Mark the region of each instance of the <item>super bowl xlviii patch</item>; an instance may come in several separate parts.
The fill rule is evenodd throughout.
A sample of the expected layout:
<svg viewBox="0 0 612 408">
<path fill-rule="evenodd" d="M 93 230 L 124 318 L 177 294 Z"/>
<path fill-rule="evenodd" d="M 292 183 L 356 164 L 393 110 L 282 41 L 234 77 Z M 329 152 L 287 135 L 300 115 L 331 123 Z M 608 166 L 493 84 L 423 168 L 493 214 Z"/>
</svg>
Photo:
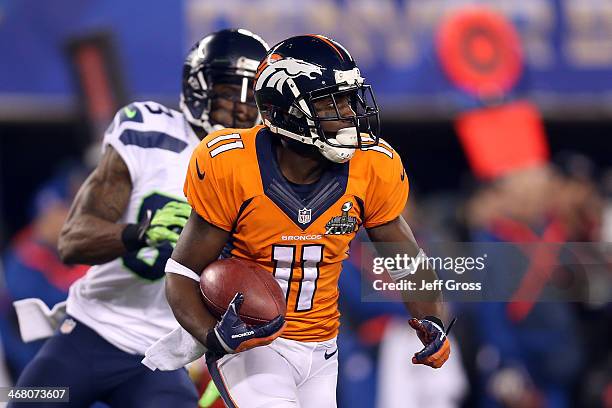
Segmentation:
<svg viewBox="0 0 612 408">
<path fill-rule="evenodd" d="M 342 215 L 333 217 L 326 225 L 326 235 L 333 235 L 350 234 L 357 230 L 357 217 L 349 216 L 348 213 L 353 206 L 353 202 L 347 201 L 341 206 Z"/>
<path fill-rule="evenodd" d="M 74 319 L 69 318 L 65 320 L 64 320 L 60 327 L 60 333 L 65 334 L 70 334 L 73 330 L 76 327 L 77 323 Z"/>
</svg>

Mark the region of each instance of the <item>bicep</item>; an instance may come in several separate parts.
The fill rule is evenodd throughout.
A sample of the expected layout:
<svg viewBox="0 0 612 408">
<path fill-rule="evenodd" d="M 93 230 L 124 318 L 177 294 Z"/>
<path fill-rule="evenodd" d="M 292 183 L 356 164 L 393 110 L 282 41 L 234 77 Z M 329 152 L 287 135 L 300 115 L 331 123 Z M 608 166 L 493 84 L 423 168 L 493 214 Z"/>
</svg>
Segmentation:
<svg viewBox="0 0 612 408">
<path fill-rule="evenodd" d="M 412 241 L 416 243 L 415 239 L 410 227 L 401 215 L 389 222 L 372 228 L 368 228 L 367 231 L 370 239 L 375 242 L 395 242 Z"/>
<path fill-rule="evenodd" d="M 115 222 L 119 220 L 125 211 L 129 202 L 132 188 L 132 184 L 128 167 L 117 151 L 108 145 L 97 167 L 82 185 L 72 205 L 68 218 L 68 223 L 81 215 L 92 215 L 110 222 Z"/>
<path fill-rule="evenodd" d="M 185 226 L 182 231 L 176 246 L 172 254 L 171 258 L 186 267 L 199 274 L 203 269 L 218 258 L 230 237 L 230 233 L 209 223 L 193 210 Z"/>
</svg>

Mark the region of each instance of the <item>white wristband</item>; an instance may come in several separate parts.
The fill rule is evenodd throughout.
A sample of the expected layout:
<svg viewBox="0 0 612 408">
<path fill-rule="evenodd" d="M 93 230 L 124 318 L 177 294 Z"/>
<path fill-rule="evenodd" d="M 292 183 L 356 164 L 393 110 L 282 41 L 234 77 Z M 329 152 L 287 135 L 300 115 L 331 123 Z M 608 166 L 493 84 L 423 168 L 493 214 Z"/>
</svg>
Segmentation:
<svg viewBox="0 0 612 408">
<path fill-rule="evenodd" d="M 393 281 L 396 281 L 407 276 L 415 273 L 419 266 L 425 261 L 427 257 L 425 253 L 422 248 L 419 248 L 419 251 L 416 257 L 414 257 L 411 263 L 408 267 L 404 269 L 394 270 L 388 270 L 389 275 Z"/>
<path fill-rule="evenodd" d="M 169 258 L 166 264 L 165 269 L 165 273 L 172 273 L 184 276 L 194 280 L 200 283 L 200 275 L 176 261 L 170 258 Z"/>
</svg>

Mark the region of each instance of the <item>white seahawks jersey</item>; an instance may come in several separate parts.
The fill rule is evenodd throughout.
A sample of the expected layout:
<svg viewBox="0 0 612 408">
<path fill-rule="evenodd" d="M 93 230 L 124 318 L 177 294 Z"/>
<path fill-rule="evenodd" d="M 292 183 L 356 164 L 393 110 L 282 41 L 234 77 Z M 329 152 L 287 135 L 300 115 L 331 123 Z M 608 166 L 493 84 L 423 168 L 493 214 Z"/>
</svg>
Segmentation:
<svg viewBox="0 0 612 408">
<path fill-rule="evenodd" d="M 165 297 L 164 288 L 164 266 L 173 249 L 168 243 L 157 248 L 145 248 L 104 264 L 91 267 L 85 276 L 71 285 L 67 305 L 67 312 L 90 327 L 112 344 L 128 353 L 144 355 L 145 350 L 154 342 L 178 326 Z M 154 102 L 135 102 L 118 112 L 105 135 L 103 149 L 112 146 L 124 160 L 130 172 L 132 189 L 129 205 L 120 222 L 127 223 L 137 223 L 148 209 L 154 211 L 162 207 L 171 200 L 185 201 L 182 190 L 190 157 L 199 140 L 182 114 Z"/>
</svg>

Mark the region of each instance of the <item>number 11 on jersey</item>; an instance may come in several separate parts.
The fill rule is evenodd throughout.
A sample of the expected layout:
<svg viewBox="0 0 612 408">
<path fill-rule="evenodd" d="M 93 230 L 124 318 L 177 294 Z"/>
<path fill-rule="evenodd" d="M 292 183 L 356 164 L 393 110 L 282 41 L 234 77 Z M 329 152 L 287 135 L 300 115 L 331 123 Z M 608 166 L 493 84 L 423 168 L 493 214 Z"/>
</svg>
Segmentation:
<svg viewBox="0 0 612 408">
<path fill-rule="evenodd" d="M 301 269 L 301 275 L 296 301 L 295 312 L 304 312 L 312 309 L 317 286 L 317 281 L 319 277 L 319 265 L 323 258 L 323 245 L 304 245 L 300 246 L 288 245 L 274 245 L 272 255 L 274 263 L 274 276 L 285 294 L 285 298 L 288 303 L 291 285 L 295 266 Z M 296 254 L 298 247 L 301 252 L 299 259 L 299 265 L 296 265 Z"/>
</svg>

